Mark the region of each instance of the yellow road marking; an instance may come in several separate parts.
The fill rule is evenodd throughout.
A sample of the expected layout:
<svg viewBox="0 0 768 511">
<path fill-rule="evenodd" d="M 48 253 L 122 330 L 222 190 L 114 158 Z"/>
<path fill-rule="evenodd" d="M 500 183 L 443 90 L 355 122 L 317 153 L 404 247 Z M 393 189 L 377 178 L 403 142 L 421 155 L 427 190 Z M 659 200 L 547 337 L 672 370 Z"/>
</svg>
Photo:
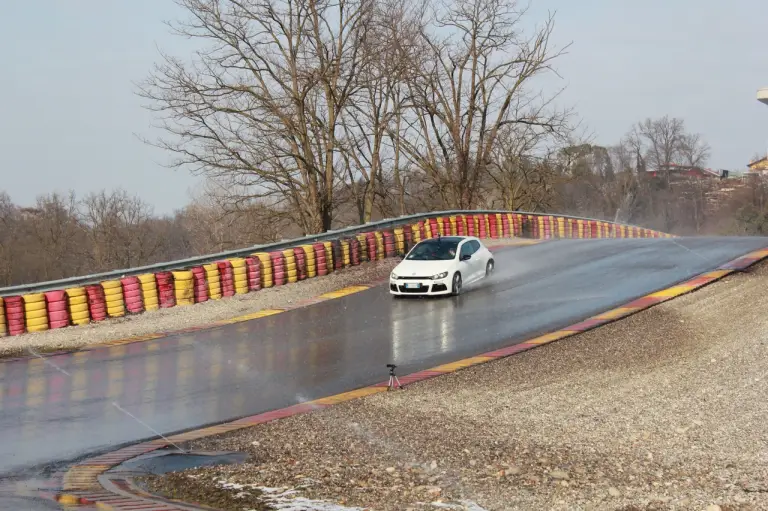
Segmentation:
<svg viewBox="0 0 768 511">
<path fill-rule="evenodd" d="M 430 371 L 443 372 L 452 372 L 457 370 L 486 362 L 494 359 L 494 357 L 481 356 L 477 356 L 461 360 L 451 363 L 445 364 L 429 369 Z"/>
<path fill-rule="evenodd" d="M 637 308 L 631 307 L 620 307 L 615 309 L 605 312 L 594 317 L 594 319 L 608 320 L 613 319 L 617 319 L 630 314 L 638 310 Z"/>
<path fill-rule="evenodd" d="M 324 299 L 329 299 L 340 298 L 346 296 L 369 289 L 369 286 L 351 286 L 335 291 L 325 293 L 319 296 L 319 298 Z"/>
<path fill-rule="evenodd" d="M 525 341 L 525 344 L 544 344 L 558 340 L 573 334 L 570 332 L 560 330 L 547 334 L 537 337 L 531 340 Z"/>
<path fill-rule="evenodd" d="M 322 405 L 332 405 L 359 398 L 379 393 L 387 390 L 387 387 L 367 387 L 318 399 L 310 402 L 311 404 Z"/>
</svg>

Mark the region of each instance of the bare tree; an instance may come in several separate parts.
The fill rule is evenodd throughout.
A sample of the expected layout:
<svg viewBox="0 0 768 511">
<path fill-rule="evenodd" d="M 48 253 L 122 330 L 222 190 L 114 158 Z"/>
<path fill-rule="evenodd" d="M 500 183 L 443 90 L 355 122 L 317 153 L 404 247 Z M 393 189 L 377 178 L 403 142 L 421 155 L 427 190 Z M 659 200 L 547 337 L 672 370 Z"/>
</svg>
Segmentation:
<svg viewBox="0 0 768 511">
<path fill-rule="evenodd" d="M 129 195 L 125 190 L 118 189 L 110 193 L 104 191 L 89 194 L 82 201 L 82 220 L 88 228 L 88 234 L 92 251 L 91 256 L 93 266 L 97 271 L 130 267 L 145 264 L 151 261 L 163 241 L 149 235 L 149 222 L 153 215 L 152 208 L 138 197 Z"/>
<path fill-rule="evenodd" d="M 28 220 L 26 224 L 29 232 L 36 245 L 42 248 L 30 255 L 39 266 L 38 274 L 40 278 L 47 280 L 62 278 L 79 272 L 85 269 L 84 260 L 84 248 L 85 230 L 78 219 L 78 203 L 74 192 L 70 191 L 65 197 L 56 193 L 38 197 L 34 208 L 29 208 L 25 210 Z"/>
<path fill-rule="evenodd" d="M 411 64 L 415 58 L 415 41 L 418 35 L 418 24 L 422 11 L 421 4 L 406 0 L 388 0 L 377 3 L 363 50 L 367 55 L 367 65 L 359 71 L 364 85 L 342 115 L 346 147 L 344 155 L 348 176 L 349 194 L 356 204 L 361 222 L 371 222 L 376 194 L 385 200 L 391 191 L 385 188 L 385 168 L 387 156 L 394 159 L 390 167 L 396 175 L 395 181 L 399 181 L 399 132 L 396 125 L 405 105 L 404 83 L 411 71 Z M 388 140 L 394 142 L 394 154 L 386 144 Z M 396 138 L 391 138 L 394 131 Z"/>
<path fill-rule="evenodd" d="M 414 63 L 420 71 L 408 84 L 413 115 L 409 120 L 409 135 L 403 141 L 402 148 L 412 162 L 423 172 L 431 187 L 431 191 L 448 207 L 471 208 L 477 201 L 478 185 L 484 176 L 500 132 L 506 126 L 520 124 L 540 126 L 551 131 L 563 129 L 567 115 L 563 112 L 551 112 L 551 98 L 542 98 L 531 90 L 530 83 L 533 78 L 551 70 L 551 64 L 563 52 L 552 48 L 550 40 L 555 20 L 550 16 L 532 36 L 527 37 L 522 30 L 526 9 L 519 9 L 515 3 L 504 0 L 456 0 L 443 9 L 434 13 L 435 22 L 421 31 L 421 39 L 427 49 L 421 61 Z"/>
<path fill-rule="evenodd" d="M 670 164 L 681 163 L 682 154 L 681 150 L 686 135 L 683 119 L 664 117 L 655 120 L 647 119 L 638 123 L 633 129 L 633 138 L 637 140 L 637 145 L 646 149 L 645 159 L 654 169 L 661 169 Z"/>
<path fill-rule="evenodd" d="M 20 224 L 18 212 L 9 195 L 4 191 L 0 193 L 0 281 L 5 285 L 10 285 L 14 283 L 14 271 L 16 263 L 21 262 L 16 260 L 15 254 L 17 253 L 16 248 L 19 238 L 19 226 Z"/>
<path fill-rule="evenodd" d="M 230 197 L 233 202 L 249 202 L 267 197 L 291 213 L 304 232 L 319 232 L 330 228 L 333 216 L 333 196 L 338 184 L 338 132 L 341 114 L 360 86 L 361 69 L 365 69 L 364 54 L 360 49 L 366 38 L 373 0 L 329 2 L 314 0 L 176 0 L 189 16 L 188 20 L 172 24 L 175 34 L 204 41 L 207 46 L 196 53 L 191 63 L 166 55 L 147 81 L 139 86 L 139 94 L 150 101 L 149 108 L 160 114 L 160 125 L 169 136 L 154 143 L 179 157 L 172 164 L 230 182 L 237 189 L 247 189 L 249 194 Z"/>
<path fill-rule="evenodd" d="M 700 134 L 696 133 L 692 133 L 683 135 L 680 146 L 680 152 L 684 163 L 691 166 L 702 167 L 706 165 L 710 156 L 711 148 L 708 143 L 704 140 Z"/>
</svg>

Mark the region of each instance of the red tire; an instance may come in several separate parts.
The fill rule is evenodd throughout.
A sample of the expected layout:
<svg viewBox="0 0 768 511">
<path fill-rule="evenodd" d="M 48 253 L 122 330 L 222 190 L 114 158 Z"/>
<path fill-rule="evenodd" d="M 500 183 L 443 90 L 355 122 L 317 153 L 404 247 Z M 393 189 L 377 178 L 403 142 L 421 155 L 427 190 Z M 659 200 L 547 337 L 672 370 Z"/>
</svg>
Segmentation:
<svg viewBox="0 0 768 511">
<path fill-rule="evenodd" d="M 107 316 L 105 298 L 103 289 L 100 285 L 97 284 L 85 286 L 86 294 L 88 301 L 90 315 L 92 321 L 100 321 L 105 320 Z"/>
<path fill-rule="evenodd" d="M 174 289 L 173 274 L 169 271 L 155 273 L 155 276 L 157 285 L 159 306 L 162 308 L 170 308 L 175 306 L 176 302 Z"/>
<path fill-rule="evenodd" d="M 26 331 L 24 313 L 24 304 L 22 296 L 8 296 L 3 298 L 6 318 L 8 326 L 8 333 L 12 336 L 23 334 Z"/>
</svg>

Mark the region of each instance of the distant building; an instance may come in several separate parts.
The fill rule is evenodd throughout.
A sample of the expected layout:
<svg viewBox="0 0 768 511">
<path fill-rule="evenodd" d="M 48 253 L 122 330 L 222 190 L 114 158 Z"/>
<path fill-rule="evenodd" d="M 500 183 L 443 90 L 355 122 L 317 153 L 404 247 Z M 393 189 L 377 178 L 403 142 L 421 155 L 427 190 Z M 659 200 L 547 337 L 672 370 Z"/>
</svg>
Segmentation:
<svg viewBox="0 0 768 511">
<path fill-rule="evenodd" d="M 747 164 L 748 169 L 749 167 L 748 174 L 768 175 L 768 157 L 764 157 Z"/>
<path fill-rule="evenodd" d="M 658 169 L 649 170 L 648 172 L 651 177 L 663 177 L 668 171 L 671 178 L 686 178 L 709 179 L 727 177 L 727 171 L 725 172 L 712 169 L 695 166 L 681 165 L 670 163 L 665 165 L 661 165 Z"/>
</svg>

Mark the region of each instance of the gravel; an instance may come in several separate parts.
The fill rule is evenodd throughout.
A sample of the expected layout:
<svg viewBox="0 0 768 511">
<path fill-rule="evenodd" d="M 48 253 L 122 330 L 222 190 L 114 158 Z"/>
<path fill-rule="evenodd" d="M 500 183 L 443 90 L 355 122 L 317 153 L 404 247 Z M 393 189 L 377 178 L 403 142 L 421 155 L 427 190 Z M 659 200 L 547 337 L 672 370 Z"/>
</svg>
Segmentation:
<svg viewBox="0 0 768 511">
<path fill-rule="evenodd" d="M 383 393 L 318 411 L 191 443 L 192 449 L 246 451 L 251 456 L 245 464 L 203 468 L 145 480 L 152 490 L 184 497 L 238 487 L 282 487 L 297 490 L 302 497 L 378 510 L 455 509 L 553 509 L 660 510 L 664 509 L 729 510 L 768 509 L 768 466 L 766 455 L 768 400 L 767 314 L 768 265 L 761 265 L 747 274 L 735 275 L 708 287 L 607 326 L 509 358 L 412 385 L 400 392 Z M 244 502 L 217 499 L 211 503 L 223 509 L 245 509 Z"/>
<path fill-rule="evenodd" d="M 219 300 L 212 300 L 191 306 L 162 309 L 86 325 L 26 334 L 0 339 L 0 357 L 27 355 L 30 348 L 36 351 L 55 351 L 65 349 L 74 349 L 93 344 L 142 335 L 152 334 L 208 324 L 220 320 L 228 319 L 264 309 L 289 307 L 297 302 L 348 286 L 366 283 L 386 278 L 399 259 L 392 258 L 366 263 L 320 277 Z"/>
</svg>

